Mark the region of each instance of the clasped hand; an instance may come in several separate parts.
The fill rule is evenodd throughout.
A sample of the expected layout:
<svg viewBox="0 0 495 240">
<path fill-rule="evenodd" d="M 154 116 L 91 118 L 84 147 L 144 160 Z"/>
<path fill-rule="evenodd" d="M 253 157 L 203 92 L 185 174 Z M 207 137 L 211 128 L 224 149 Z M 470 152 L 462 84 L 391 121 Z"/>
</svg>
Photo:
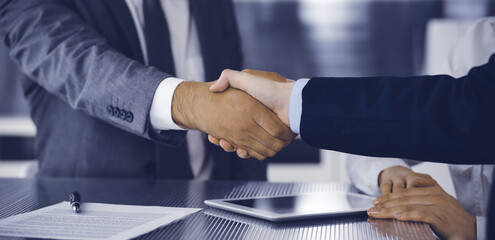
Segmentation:
<svg viewBox="0 0 495 240">
<path fill-rule="evenodd" d="M 235 79 L 239 83 L 244 84 L 244 79 L 238 77 L 255 76 L 247 73 L 225 70 L 219 80 L 213 83 L 183 82 L 176 88 L 172 102 L 172 116 L 175 123 L 184 128 L 191 129 L 197 129 L 209 134 L 210 142 L 215 140 L 227 150 L 238 149 L 238 155 L 243 158 L 252 157 L 263 161 L 266 157 L 272 157 L 290 143 L 295 137 L 286 122 L 281 121 L 277 115 L 264 104 L 254 95 L 250 96 L 251 86 L 235 89 L 229 88 L 229 80 Z"/>
<path fill-rule="evenodd" d="M 259 101 L 274 112 L 281 121 L 289 128 L 289 106 L 290 96 L 294 81 L 288 80 L 277 73 L 261 71 L 247 69 L 241 72 L 230 70 L 224 70 L 219 79 L 210 87 L 210 91 L 217 93 L 225 92 L 230 87 L 242 90 Z M 210 134 L 208 138 L 210 142 L 222 147 L 225 151 L 230 152 L 237 151 L 237 155 L 242 158 L 249 158 L 250 156 L 259 159 L 256 155 L 252 155 L 248 149 L 244 146 L 236 144 L 216 135 Z M 293 133 L 291 141 L 295 136 Z"/>
</svg>

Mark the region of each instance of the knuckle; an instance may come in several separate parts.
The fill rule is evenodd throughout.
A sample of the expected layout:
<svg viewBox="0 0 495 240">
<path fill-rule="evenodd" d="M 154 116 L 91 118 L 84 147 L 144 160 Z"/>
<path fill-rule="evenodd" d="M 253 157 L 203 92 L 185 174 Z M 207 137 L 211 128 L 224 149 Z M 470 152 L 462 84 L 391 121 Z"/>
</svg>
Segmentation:
<svg viewBox="0 0 495 240">
<path fill-rule="evenodd" d="M 406 188 L 402 189 L 400 193 L 403 195 L 406 195 L 410 193 L 411 192 L 411 188 Z"/>
<path fill-rule="evenodd" d="M 404 175 L 407 177 L 416 177 L 416 173 L 411 171 L 407 173 Z"/>
<path fill-rule="evenodd" d="M 274 152 L 266 148 L 265 148 L 261 151 L 260 155 L 264 156 L 264 157 L 272 155 L 272 152 Z"/>
<path fill-rule="evenodd" d="M 382 183 L 381 186 L 384 187 L 390 187 L 391 186 L 391 182 L 390 181 L 386 181 Z"/>
<path fill-rule="evenodd" d="M 221 74 L 222 75 L 227 74 L 232 70 L 228 69 L 224 69 Z"/>
<path fill-rule="evenodd" d="M 273 148 L 273 150 L 277 151 L 277 152 L 282 150 L 283 149 L 285 144 L 282 142 L 276 141 L 278 142 L 274 142 L 273 145 L 274 150 Z"/>
<path fill-rule="evenodd" d="M 284 131 L 283 130 L 282 128 L 278 126 L 273 126 L 275 127 L 271 127 L 270 126 L 269 131 L 272 136 L 279 138 L 278 137 L 282 136 Z"/>
<path fill-rule="evenodd" d="M 428 179 L 433 179 L 431 175 L 427 174 L 423 174 L 424 177 Z"/>
<path fill-rule="evenodd" d="M 278 153 L 274 151 L 270 151 L 268 155 L 268 157 L 273 157 Z"/>
</svg>

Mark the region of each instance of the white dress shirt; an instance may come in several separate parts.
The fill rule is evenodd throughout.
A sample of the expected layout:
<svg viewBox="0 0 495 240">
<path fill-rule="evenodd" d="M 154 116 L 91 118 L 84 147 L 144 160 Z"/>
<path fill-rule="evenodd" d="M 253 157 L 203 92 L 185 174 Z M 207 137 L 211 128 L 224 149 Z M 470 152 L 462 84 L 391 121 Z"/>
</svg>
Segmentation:
<svg viewBox="0 0 495 240">
<path fill-rule="evenodd" d="M 428 74 L 447 74 L 456 77 L 461 77 L 467 74 L 472 67 L 478 66 L 487 63 L 492 53 L 495 53 L 495 18 L 486 18 L 476 21 L 458 41 L 448 55 L 442 67 Z M 451 175 L 458 200 L 465 210 L 476 217 L 477 221 L 477 239 L 485 239 L 486 229 L 486 216 L 490 193 L 490 187 L 492 183 L 492 175 L 495 165 L 459 165 L 449 164 L 449 170 Z M 400 159 L 367 157 L 354 155 L 349 155 L 347 166 L 349 176 L 354 185 L 366 194 L 378 196 L 380 193 L 377 183 L 378 174 L 385 169 L 392 166 L 399 166 L 410 167 L 412 161 L 405 161 Z"/>
<path fill-rule="evenodd" d="M 160 0 L 161 5 L 166 17 L 168 25 L 172 53 L 175 66 L 176 77 L 170 77 L 163 80 L 158 86 L 154 96 L 150 112 L 150 123 L 155 130 L 184 130 L 175 123 L 172 118 L 172 99 L 176 88 L 183 80 L 204 82 L 204 67 L 200 49 L 199 39 L 195 23 L 190 13 L 188 1 L 182 0 Z M 204 179 L 208 178 L 211 172 L 211 165 L 204 166 L 205 147 L 200 131 L 190 130 L 187 135 L 187 141 L 189 152 L 189 157 L 193 173 L 197 179 Z M 129 9 L 134 21 L 146 65 L 148 62 L 148 52 L 144 32 L 143 0 L 126 0 Z"/>
</svg>

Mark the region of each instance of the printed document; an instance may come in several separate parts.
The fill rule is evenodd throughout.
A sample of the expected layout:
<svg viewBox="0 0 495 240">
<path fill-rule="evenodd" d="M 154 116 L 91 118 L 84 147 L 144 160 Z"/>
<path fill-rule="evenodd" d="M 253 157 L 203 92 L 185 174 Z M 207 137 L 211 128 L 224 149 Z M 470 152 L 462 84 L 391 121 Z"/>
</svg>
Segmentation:
<svg viewBox="0 0 495 240">
<path fill-rule="evenodd" d="M 134 238 L 179 220 L 202 209 L 196 208 L 181 208 L 146 206 L 124 205 L 93 203 L 82 203 L 80 213 L 75 213 L 68 202 L 62 202 L 38 210 L 5 218 L 0 220 L 0 236 L 7 236 L 60 239 L 127 239 Z"/>
</svg>

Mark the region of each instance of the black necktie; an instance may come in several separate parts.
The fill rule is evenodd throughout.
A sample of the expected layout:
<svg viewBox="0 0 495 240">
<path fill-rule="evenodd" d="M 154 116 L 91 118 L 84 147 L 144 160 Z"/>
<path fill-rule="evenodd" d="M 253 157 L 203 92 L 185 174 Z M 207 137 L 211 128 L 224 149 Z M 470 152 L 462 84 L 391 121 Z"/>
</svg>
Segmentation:
<svg viewBox="0 0 495 240">
<path fill-rule="evenodd" d="M 164 13 L 159 0 L 143 0 L 143 8 L 145 25 L 144 30 L 146 39 L 148 58 L 148 64 L 168 74 L 175 75 L 175 69 L 170 40 L 168 26 Z M 157 144 L 156 148 L 157 154 L 157 175 L 159 178 L 174 179 L 191 179 L 193 175 L 190 167 L 187 149 L 187 145 L 184 141 L 179 147 L 170 147 L 163 145 Z"/>
<path fill-rule="evenodd" d="M 175 67 L 174 65 L 168 26 L 164 13 L 159 0 L 143 0 L 143 6 L 146 42 L 148 51 L 148 61 L 149 65 L 153 66 L 162 71 L 175 76 Z"/>
</svg>

